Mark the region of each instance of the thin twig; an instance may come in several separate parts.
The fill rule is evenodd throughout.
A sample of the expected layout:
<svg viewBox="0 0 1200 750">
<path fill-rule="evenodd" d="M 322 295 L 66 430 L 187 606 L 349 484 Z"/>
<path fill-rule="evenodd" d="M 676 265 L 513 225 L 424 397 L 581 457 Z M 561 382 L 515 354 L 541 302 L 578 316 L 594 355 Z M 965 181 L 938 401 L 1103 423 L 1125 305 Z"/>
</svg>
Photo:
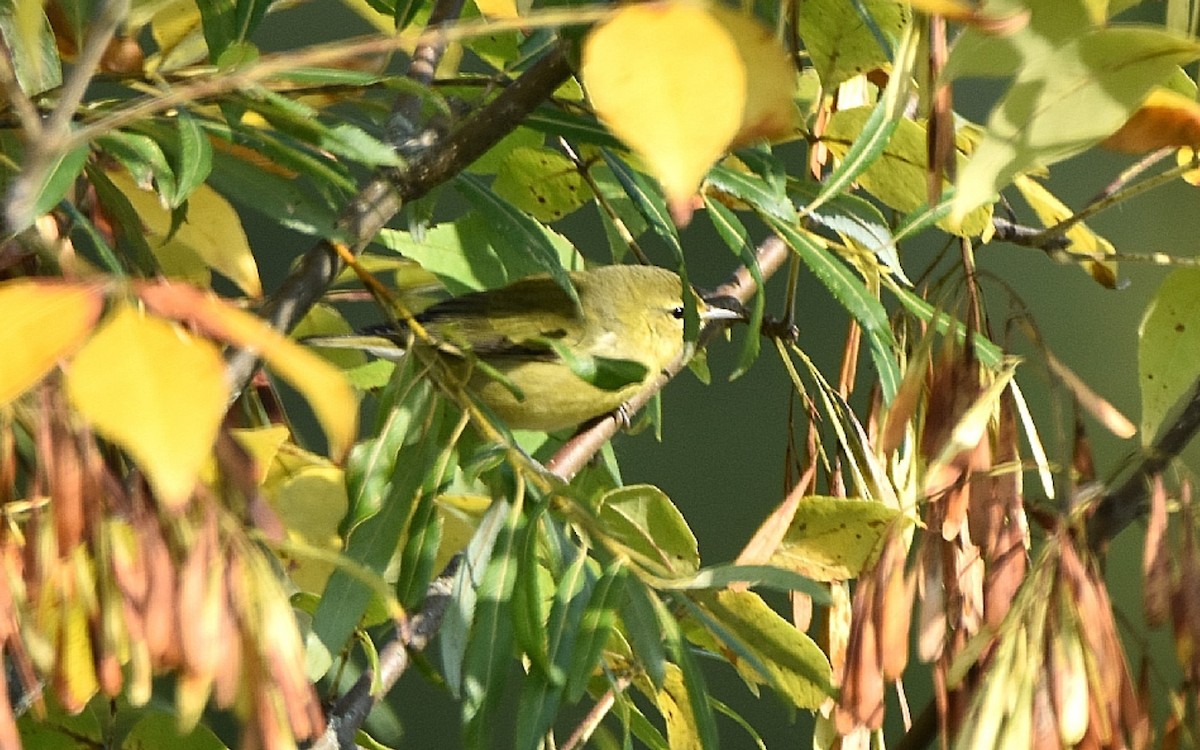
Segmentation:
<svg viewBox="0 0 1200 750">
<path fill-rule="evenodd" d="M 411 654 L 423 651 L 440 628 L 450 601 L 454 581 L 463 559 L 460 553 L 454 556 L 440 574 L 429 585 L 420 611 L 397 628 L 397 637 L 381 650 L 379 661 L 379 691 L 373 694 L 370 689 L 375 677 L 370 670 L 365 671 L 341 698 L 330 712 L 325 733 L 310 746 L 310 750 L 341 750 L 355 748 L 354 738 L 372 709 L 383 699 L 411 664 Z"/>
<path fill-rule="evenodd" d="M 620 428 L 623 421 L 614 415 L 602 419 L 564 444 L 546 464 L 548 470 L 568 482 L 600 449 Z M 667 366 L 658 378 L 627 402 L 624 410 L 627 415 L 635 413 L 648 403 L 659 390 L 685 367 L 690 357 L 686 353 Z M 777 237 L 772 236 L 763 242 L 756 252 L 763 280 L 769 279 L 789 255 L 788 247 Z M 758 288 L 748 269 L 741 266 L 731 280 L 714 291 L 716 295 L 732 297 L 743 303 L 747 302 Z M 702 329 L 696 347 L 702 347 L 723 328 L 723 324 L 709 324 Z"/>
</svg>

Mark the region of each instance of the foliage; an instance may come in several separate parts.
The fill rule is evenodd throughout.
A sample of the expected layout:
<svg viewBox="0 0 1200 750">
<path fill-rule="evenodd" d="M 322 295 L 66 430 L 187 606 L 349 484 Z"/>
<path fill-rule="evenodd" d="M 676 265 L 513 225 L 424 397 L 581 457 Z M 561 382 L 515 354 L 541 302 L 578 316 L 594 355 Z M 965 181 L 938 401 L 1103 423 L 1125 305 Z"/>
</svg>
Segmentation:
<svg viewBox="0 0 1200 750">
<path fill-rule="evenodd" d="M 258 0 L 122 3 L 115 0 L 9 0 L 0 5 L 4 233 L 0 254 L 0 503 L 0 642 L 10 677 L 0 712 L 0 746 L 231 746 L 230 713 L 248 747 L 343 746 L 411 660 L 461 705 L 464 744 L 487 747 L 502 723 L 517 746 L 716 747 L 718 711 L 758 737 L 705 683 L 713 663 L 815 717 L 814 747 L 882 745 L 886 686 L 923 678 L 908 664 L 911 628 L 919 660 L 932 665 L 935 724 L 955 748 L 1195 745 L 1199 563 L 1189 486 L 1145 488 L 1197 429 L 1196 270 L 1175 270 L 1147 312 L 1141 333 L 1142 437 L 1154 457 L 1122 490 L 1095 486 L 1086 437 L 1055 471 L 1024 404 L 1019 363 L 994 340 L 973 265 L 978 244 L 1002 238 L 1048 251 L 1108 287 L 1119 283 L 1116 249 L 1084 223 L 1095 213 L 1169 181 L 1196 178 L 1196 3 L 1171 0 L 1163 23 L 1122 21 L 1129 2 L 1085 0 L 812 0 L 731 5 L 695 0 L 639 4 L 346 2 L 379 32 L 268 55 L 260 49 L 263 20 L 288 17 L 289 4 Z M 607 441 L 621 420 L 606 417 L 570 436 L 508 431 L 431 354 L 386 361 L 294 341 L 351 334 L 345 302 L 374 300 L 376 317 L 421 331 L 414 314 L 435 300 L 545 272 L 574 297 L 567 270 L 659 251 L 684 278 L 699 259 L 679 230 L 703 216 L 745 268 L 739 284 L 724 287 L 750 310 L 736 374 L 755 366 L 766 335 L 802 406 L 800 477 L 735 562 L 704 561 L 686 516 L 659 487 L 625 484 Z M 1152 623 L 1171 622 L 1185 682 L 1151 694 L 1130 668 L 1100 571 L 1104 545 L 1135 516 L 1148 512 L 1145 604 Z M 837 381 L 820 372 L 793 335 L 790 303 L 799 273 L 815 276 L 852 323 Z M 1177 157 L 1174 166 L 1146 159 L 1092 204 L 1074 211 L 1045 187 L 1052 165 L 1100 145 Z M 953 280 L 938 285 L 905 263 L 904 245 L 920 234 L 943 237 L 961 250 Z M 955 114 L 950 91 L 985 75 L 1005 85 L 985 124 Z M 1082 407 L 1126 437 L 1133 427 L 1047 351 L 1046 361 Z M 251 214 L 313 243 L 307 252 L 258 239 L 242 225 Z M 787 263 L 784 317 L 767 318 L 764 280 Z M 612 258 L 583 257 L 583 226 L 601 227 Z M 1022 196 L 1037 227 L 997 211 L 1003 194 Z M 286 283 L 264 290 L 259 266 L 293 266 Z M 769 606 L 763 590 L 786 592 L 791 618 Z M 365 664 L 371 675 L 351 689 L 342 675 Z M 516 716 L 501 710 L 519 672 Z M 1026 472 L 1051 502 L 1031 503 Z M 689 310 L 688 341 L 708 342 Z M 1170 705 L 1162 722 L 1150 722 L 1154 699 Z M 399 741 L 357 734 L 368 747 Z M 630 402 L 644 406 L 660 381 Z M 874 380 L 857 372 L 865 352 Z M 420 655 L 436 639 L 438 662 Z"/>
</svg>

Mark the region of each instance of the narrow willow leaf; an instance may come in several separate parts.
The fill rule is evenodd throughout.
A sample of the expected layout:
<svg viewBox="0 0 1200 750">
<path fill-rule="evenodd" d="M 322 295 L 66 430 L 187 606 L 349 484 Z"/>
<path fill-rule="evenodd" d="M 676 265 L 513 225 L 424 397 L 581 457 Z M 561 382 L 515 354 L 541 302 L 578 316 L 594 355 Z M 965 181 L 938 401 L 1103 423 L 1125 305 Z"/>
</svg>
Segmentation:
<svg viewBox="0 0 1200 750">
<path fill-rule="evenodd" d="M 437 440 L 417 439 L 417 435 L 437 434 L 442 410 L 438 408 L 438 402 L 426 402 L 427 412 L 411 424 L 422 428 L 421 432 L 410 431 L 407 437 L 411 440 L 396 456 L 379 512 L 359 524 L 347 537 L 345 555 L 381 577 L 392 558 L 419 500 L 423 480 L 441 448 Z M 314 633 L 331 653 L 339 652 L 361 620 L 373 593 L 365 584 L 340 569 L 330 578 L 313 618 L 312 628 Z"/>
<path fill-rule="evenodd" d="M 476 605 L 463 660 L 463 703 L 464 743 L 467 748 L 487 748 L 489 734 L 496 720 L 495 714 L 505 697 L 504 687 L 513 658 L 512 596 L 519 565 L 519 545 L 527 527 L 521 503 L 501 502 L 507 513 L 480 581 L 476 597 Z"/>
<path fill-rule="evenodd" d="M 547 230 L 540 224 L 502 199 L 484 185 L 480 178 L 467 174 L 461 174 L 455 181 L 456 186 L 462 194 L 488 222 L 488 239 L 500 254 L 518 255 L 532 260 L 557 283 L 575 304 L 579 304 L 578 296 L 561 262 L 557 251 L 547 235 Z"/>
<path fill-rule="evenodd" d="M 613 562 L 595 584 L 578 628 L 577 644 L 571 659 L 566 684 L 566 694 L 568 701 L 575 702 L 580 699 L 593 673 L 598 669 L 603 649 L 607 644 L 617 620 L 619 608 L 626 595 L 625 588 L 628 583 L 628 574 L 621 562 Z"/>
<path fill-rule="evenodd" d="M 179 145 L 176 168 L 177 182 L 175 193 L 170 201 L 171 207 L 178 207 L 191 195 L 193 191 L 207 179 L 212 169 L 212 149 L 208 137 L 199 121 L 185 110 L 180 109 L 177 120 L 178 138 Z"/>
<path fill-rule="evenodd" d="M 828 288 L 835 298 L 861 325 L 867 337 L 873 362 L 876 366 L 885 403 L 890 403 L 900 382 L 899 366 L 895 360 L 894 352 L 896 344 L 888 322 L 887 314 L 879 300 L 867 290 L 864 284 L 845 265 L 834 258 L 816 237 L 791 225 L 766 218 L 782 239 L 796 252 L 819 280 Z"/>
<path fill-rule="evenodd" d="M 749 270 L 756 283 L 758 291 L 754 296 L 751 308 L 751 316 L 747 324 L 748 330 L 752 332 L 760 330 L 765 308 L 764 281 L 750 242 L 749 232 L 733 212 L 722 204 L 705 196 L 706 211 L 719 235 Z M 760 351 L 762 337 L 755 335 L 747 335 L 739 355 L 737 366 L 730 376 L 731 380 L 747 372 L 756 360 Z"/>
<path fill-rule="evenodd" d="M 683 254 L 677 228 L 671 218 L 670 212 L 661 195 L 649 185 L 645 178 L 627 165 L 608 149 L 601 149 L 601 155 L 614 176 L 621 185 L 641 215 L 673 251 L 677 263 L 683 263 Z"/>
<path fill-rule="evenodd" d="M 740 583 L 753 587 L 762 587 L 786 592 L 799 591 L 810 597 L 815 604 L 827 604 L 829 600 L 828 588 L 808 577 L 800 574 L 791 569 L 770 565 L 748 565 L 727 564 L 704 568 L 691 577 L 664 582 L 663 590 L 717 590 L 729 588 L 731 584 Z"/>
<path fill-rule="evenodd" d="M 657 690 L 661 688 L 666 676 L 666 656 L 663 633 L 656 612 L 661 605 L 657 600 L 657 595 L 642 582 L 634 579 L 626 587 L 627 595 L 621 605 L 620 610 L 624 634 L 635 656 Z"/>
</svg>

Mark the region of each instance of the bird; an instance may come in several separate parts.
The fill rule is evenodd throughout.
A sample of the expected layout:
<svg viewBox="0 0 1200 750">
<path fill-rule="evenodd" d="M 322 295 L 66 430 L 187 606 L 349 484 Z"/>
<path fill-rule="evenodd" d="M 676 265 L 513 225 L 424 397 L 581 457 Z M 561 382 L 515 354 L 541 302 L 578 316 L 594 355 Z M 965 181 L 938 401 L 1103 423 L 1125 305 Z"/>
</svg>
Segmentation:
<svg viewBox="0 0 1200 750">
<path fill-rule="evenodd" d="M 685 308 L 682 279 L 673 271 L 650 265 L 607 265 L 567 274 L 578 296 L 578 305 L 549 273 L 527 276 L 500 288 L 463 294 L 432 305 L 414 317 L 426 335 L 418 337 L 404 327 L 374 327 L 354 346 L 394 360 L 408 344 L 436 357 L 459 384 L 511 428 L 550 432 L 575 426 L 617 411 L 683 351 Z M 696 311 L 701 322 L 745 319 L 746 312 L 734 298 L 696 294 Z M 322 346 L 330 345 L 328 338 L 307 341 Z"/>
</svg>

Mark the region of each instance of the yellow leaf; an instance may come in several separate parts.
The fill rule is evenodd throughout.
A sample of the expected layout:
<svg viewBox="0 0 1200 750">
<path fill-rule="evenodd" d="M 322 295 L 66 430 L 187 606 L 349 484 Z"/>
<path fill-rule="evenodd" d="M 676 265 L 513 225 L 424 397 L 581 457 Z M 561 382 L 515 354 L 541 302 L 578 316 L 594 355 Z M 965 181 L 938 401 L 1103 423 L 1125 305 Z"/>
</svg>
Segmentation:
<svg viewBox="0 0 1200 750">
<path fill-rule="evenodd" d="M 476 7 L 485 18 L 494 19 L 505 19 L 518 18 L 528 11 L 532 4 L 532 0 L 475 0 Z"/>
<path fill-rule="evenodd" d="M 1115 288 L 1117 277 L 1117 265 L 1115 261 L 1105 261 L 1097 259 L 1115 254 L 1115 249 L 1109 241 L 1095 233 L 1083 222 L 1077 222 L 1066 231 L 1065 236 L 1070 242 L 1069 251 L 1080 255 L 1083 268 L 1099 283 L 1108 288 Z M 1025 175 L 1015 178 L 1014 184 L 1038 216 L 1043 225 L 1047 227 L 1053 226 L 1073 215 L 1072 211 L 1042 185 Z"/>
<path fill-rule="evenodd" d="M 311 548 L 317 552 L 338 553 L 342 548 L 342 540 L 338 533 L 338 527 L 348 508 L 348 502 L 342 470 L 329 464 L 313 463 L 290 476 L 273 492 L 272 504 L 286 528 L 288 536 L 294 547 Z M 333 562 L 320 556 L 291 555 L 282 551 L 282 557 L 293 581 L 303 591 L 320 593 L 334 568 Z"/>
<path fill-rule="evenodd" d="M 4 362 L 0 370 L 0 405 L 9 402 L 37 382 L 60 360 L 74 351 L 92 329 L 99 315 L 103 299 L 99 286 L 36 281 L 24 279 L 0 284 L 0 317 L 4 322 L 0 327 L 0 352 L 4 352 Z"/>
<path fill-rule="evenodd" d="M 164 317 L 187 321 L 213 338 L 256 352 L 274 372 L 285 380 L 307 400 L 326 434 L 332 455 L 343 456 L 356 436 L 358 404 L 353 391 L 345 377 L 325 360 L 283 336 L 257 317 L 236 308 L 215 296 L 186 285 L 153 282 L 136 284 L 136 294 L 155 312 Z"/>
<path fill-rule="evenodd" d="M 66 389 L 72 404 L 102 436 L 122 447 L 138 462 L 160 499 L 176 508 L 187 501 L 202 466 L 211 449 L 229 397 L 223 362 L 214 345 L 192 336 L 165 321 L 142 314 L 125 305 L 112 315 L 73 360 L 66 374 Z"/>
<path fill-rule="evenodd" d="M 797 72 L 787 54 L 768 30 L 753 18 L 721 5 L 714 5 L 711 10 L 715 18 L 732 38 L 741 57 L 747 78 L 747 96 L 740 127 L 730 147 L 765 139 L 788 136 L 793 130 L 796 118 L 796 108 L 792 100 L 797 88 Z"/>
<path fill-rule="evenodd" d="M 581 75 L 596 112 L 609 128 L 639 155 L 662 186 L 673 207 L 688 202 L 713 162 L 724 153 L 740 130 L 747 99 L 747 75 L 734 39 L 704 4 L 682 1 L 623 6 L 611 20 L 597 27 L 584 42 Z"/>
<path fill-rule="evenodd" d="M 130 201 L 146 229 L 150 246 L 169 275 L 202 284 L 207 284 L 207 269 L 212 268 L 233 282 L 248 295 L 255 298 L 262 297 L 262 288 L 256 263 L 237 213 L 223 197 L 207 185 L 199 185 L 188 198 L 187 217 L 168 241 L 171 225 L 171 212 L 162 206 L 155 192 L 140 189 L 128 172 L 113 169 L 108 176 Z"/>
</svg>

